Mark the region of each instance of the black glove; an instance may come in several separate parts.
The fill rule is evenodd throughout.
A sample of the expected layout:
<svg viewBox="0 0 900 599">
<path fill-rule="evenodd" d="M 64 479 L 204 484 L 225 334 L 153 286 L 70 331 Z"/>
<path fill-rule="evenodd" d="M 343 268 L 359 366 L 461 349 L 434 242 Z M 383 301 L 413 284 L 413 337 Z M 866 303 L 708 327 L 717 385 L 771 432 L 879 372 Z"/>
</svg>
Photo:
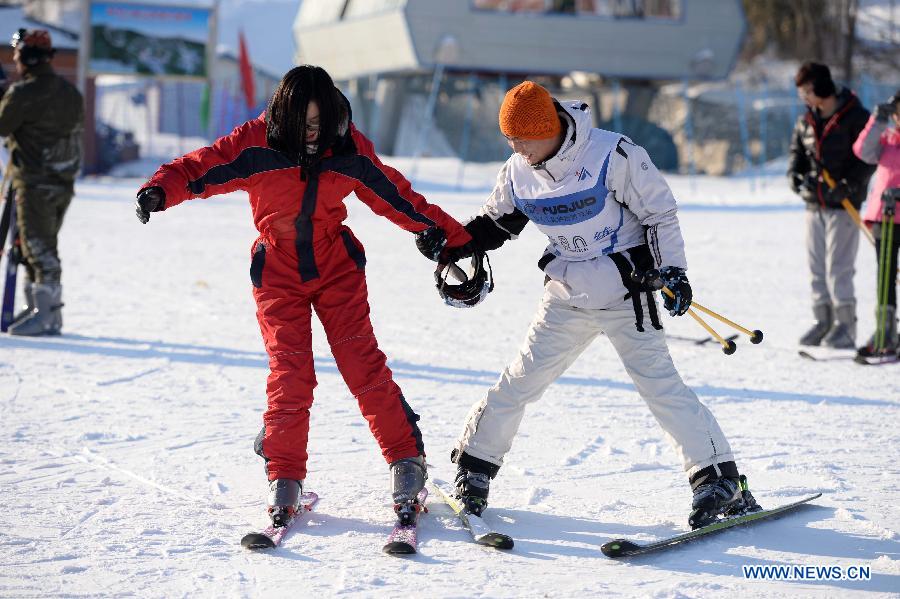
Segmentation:
<svg viewBox="0 0 900 599">
<path fill-rule="evenodd" d="M 876 121 L 887 122 L 894 113 L 897 107 L 896 103 L 889 102 L 876 105 L 875 110 Z"/>
<path fill-rule="evenodd" d="M 438 227 L 431 227 L 423 231 L 415 234 L 415 243 L 418 250 L 427 258 L 433 261 L 438 261 L 447 242 L 446 235 L 442 229 Z"/>
<path fill-rule="evenodd" d="M 664 301 L 664 308 L 669 311 L 671 316 L 682 315 L 686 313 L 691 304 L 692 298 L 692 290 L 684 269 L 672 266 L 666 266 L 659 270 L 659 278 L 663 285 L 671 291 L 674 297 L 671 296 L 664 291 L 662 293 Z"/>
<path fill-rule="evenodd" d="M 441 254 L 440 261 L 442 263 L 456 262 L 463 259 L 471 257 L 474 254 L 477 247 L 475 241 L 473 240 L 461 246 L 451 247 L 445 248 Z"/>
<path fill-rule="evenodd" d="M 791 176 L 791 188 L 793 192 L 799 195 L 803 195 L 805 191 L 807 193 L 815 192 L 818 183 L 817 178 L 813 173 L 793 173 Z"/>
<path fill-rule="evenodd" d="M 149 220 L 151 212 L 162 211 L 165 205 L 165 193 L 163 189 L 159 187 L 148 187 L 140 191 L 137 196 L 136 207 L 137 218 L 145 225 Z"/>
<path fill-rule="evenodd" d="M 850 198 L 854 195 L 855 189 L 846 179 L 842 179 L 836 183 L 835 187 L 831 188 L 824 194 L 823 199 L 826 206 L 833 208 L 842 208 L 842 201 L 846 198 Z"/>
</svg>

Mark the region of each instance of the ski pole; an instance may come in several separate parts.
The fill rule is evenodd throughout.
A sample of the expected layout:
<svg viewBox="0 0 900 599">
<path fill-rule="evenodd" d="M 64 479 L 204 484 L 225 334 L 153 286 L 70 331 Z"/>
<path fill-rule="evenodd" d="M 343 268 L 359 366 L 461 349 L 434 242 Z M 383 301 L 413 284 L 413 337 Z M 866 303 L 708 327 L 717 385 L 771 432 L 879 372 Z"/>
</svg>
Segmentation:
<svg viewBox="0 0 900 599">
<path fill-rule="evenodd" d="M 865 236 L 873 246 L 876 246 L 876 242 L 872 233 L 863 223 L 858 211 L 852 204 L 848 198 L 843 198 L 841 204 L 855 223 L 862 231 Z M 828 187 L 832 190 L 838 185 L 828 170 L 824 166 L 820 164 L 823 177 Z"/>
<path fill-rule="evenodd" d="M 696 302 L 692 302 L 692 306 L 705 313 L 749 336 L 751 343 L 758 344 L 762 342 L 764 335 L 761 330 L 750 330 L 709 309 L 702 305 Z"/>
<path fill-rule="evenodd" d="M 734 354 L 737 348 L 733 340 L 727 340 L 720 335 L 698 315 L 696 313 L 692 308 L 688 308 L 687 313 L 699 324 L 718 342 L 723 346 L 723 353 L 729 355 Z M 660 289 L 666 294 L 674 299 L 675 296 L 671 290 L 664 286 Z"/>
<path fill-rule="evenodd" d="M 879 308 L 876 325 L 875 348 L 878 352 L 884 349 L 887 341 L 885 333 L 886 306 L 890 287 L 892 283 L 888 274 L 890 258 L 893 242 L 894 220 L 896 202 L 895 190 L 886 190 L 882 195 L 882 218 L 881 247 L 879 248 L 878 297 Z"/>
<path fill-rule="evenodd" d="M 846 197 L 841 202 L 844 208 L 862 231 L 873 247 L 878 247 L 871 231 L 865 225 L 862 221 L 858 211 Z M 831 190 L 837 185 L 830 173 L 819 163 L 821 167 L 824 180 Z M 898 267 L 896 272 L 900 273 L 900 267 Z"/>
<path fill-rule="evenodd" d="M 6 246 L 6 237 L 8 233 L 12 219 L 17 218 L 13 209 L 13 201 L 10 193 L 7 193 L 6 187 L 9 177 L 9 169 L 0 160 L 0 167 L 4 167 L 3 170 L 2 182 L 0 182 L 0 198 L 3 198 L 4 203 L 0 217 L 0 259 L 4 255 Z"/>
</svg>

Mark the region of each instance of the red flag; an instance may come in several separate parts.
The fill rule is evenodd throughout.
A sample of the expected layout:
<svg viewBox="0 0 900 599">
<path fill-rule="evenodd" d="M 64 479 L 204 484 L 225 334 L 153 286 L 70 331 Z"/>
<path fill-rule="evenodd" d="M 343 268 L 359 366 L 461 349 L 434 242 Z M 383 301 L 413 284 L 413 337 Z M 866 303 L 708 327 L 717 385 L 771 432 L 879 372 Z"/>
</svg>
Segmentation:
<svg viewBox="0 0 900 599">
<path fill-rule="evenodd" d="M 246 104 L 248 109 L 252 109 L 256 106 L 255 95 L 255 87 L 253 75 L 253 68 L 250 62 L 249 56 L 243 32 L 239 31 L 239 62 L 242 86 Z"/>
</svg>

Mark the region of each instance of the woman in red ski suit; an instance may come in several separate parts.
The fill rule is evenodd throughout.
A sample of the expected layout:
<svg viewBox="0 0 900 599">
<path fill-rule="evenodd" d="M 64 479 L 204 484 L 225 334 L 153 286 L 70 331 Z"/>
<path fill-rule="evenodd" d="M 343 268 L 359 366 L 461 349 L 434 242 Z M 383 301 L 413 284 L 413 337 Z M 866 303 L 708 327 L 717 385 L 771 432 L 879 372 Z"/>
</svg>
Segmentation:
<svg viewBox="0 0 900 599">
<path fill-rule="evenodd" d="M 366 261 L 363 247 L 343 221 L 348 217 L 344 199 L 353 193 L 373 210 L 409 232 L 420 232 L 433 227 L 444 230 L 449 248 L 472 241 L 462 226 L 438 207 L 425 201 L 399 172 L 379 161 L 370 142 L 351 122 L 349 104 L 323 69 L 306 65 L 293 69 L 284 76 L 264 114 L 240 126 L 214 143 L 163 165 L 138 193 L 138 216 L 144 223 L 152 211 L 167 209 L 187 200 L 242 190 L 247 191 L 259 236 L 252 246 L 251 275 L 258 319 L 270 363 L 264 424 L 255 448 L 264 459 L 272 493 L 269 506 L 277 506 L 286 492 L 293 504 L 298 485 L 276 496 L 276 481 L 302 481 L 306 475 L 309 414 L 316 382 L 311 344 L 311 314 L 314 309 L 325 330 L 337 366 L 389 464 L 416 461 L 424 474 L 424 450 L 416 414 L 407 404 L 378 345 L 370 321 L 364 267 Z"/>
</svg>

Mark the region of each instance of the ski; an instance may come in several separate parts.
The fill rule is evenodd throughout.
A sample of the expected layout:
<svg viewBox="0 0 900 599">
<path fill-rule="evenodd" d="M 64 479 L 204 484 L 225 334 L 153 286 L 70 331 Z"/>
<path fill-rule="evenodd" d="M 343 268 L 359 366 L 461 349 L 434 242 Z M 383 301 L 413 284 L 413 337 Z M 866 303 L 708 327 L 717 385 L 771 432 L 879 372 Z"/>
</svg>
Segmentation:
<svg viewBox="0 0 900 599">
<path fill-rule="evenodd" d="M 882 356 L 862 356 L 857 354 L 822 357 L 818 357 L 803 350 L 799 350 L 798 355 L 806 359 L 817 362 L 852 361 L 858 364 L 865 365 L 874 366 L 897 363 L 900 359 L 900 355 L 890 354 Z"/>
<path fill-rule="evenodd" d="M 6 239 L 9 232 L 11 223 L 15 216 L 13 209 L 13 203 L 12 190 L 11 188 L 4 199 L 4 205 L 2 211 L 0 214 L 0 258 L 2 258 L 6 248 Z M 0 188 L 0 193 L 2 193 L 2 188 Z"/>
<path fill-rule="evenodd" d="M 404 524 L 399 521 L 395 523 L 394 527 L 388 537 L 387 541 L 383 547 L 384 552 L 391 555 L 405 555 L 417 553 L 417 526 L 419 513 L 417 513 L 414 521 L 409 524 Z M 428 511 L 425 505 L 428 494 L 427 488 L 423 488 L 417 496 L 417 501 L 423 512 Z"/>
<path fill-rule="evenodd" d="M 843 361 L 851 359 L 856 356 L 850 355 L 835 355 L 823 357 L 817 356 L 803 350 L 798 350 L 798 355 L 803 358 L 813 361 L 820 362 Z"/>
<path fill-rule="evenodd" d="M 512 549 L 514 545 L 513 537 L 494 530 L 480 517 L 468 511 L 448 489 L 449 487 L 446 483 L 438 479 L 431 479 L 431 484 L 440 496 L 451 508 L 471 535 L 474 541 L 479 544 L 500 549 Z"/>
<path fill-rule="evenodd" d="M 861 365 L 874 366 L 889 364 L 900 362 L 900 355 L 896 354 L 886 354 L 881 356 L 868 356 L 856 355 L 853 359 L 854 362 Z"/>
<path fill-rule="evenodd" d="M 714 341 L 713 337 L 709 336 L 698 338 L 676 335 L 666 334 L 666 339 L 686 342 L 690 342 L 696 345 L 703 345 L 709 342 Z M 724 338 L 727 341 L 733 341 L 737 339 L 739 335 L 734 334 Z"/>
<path fill-rule="evenodd" d="M 277 527 L 271 524 L 262 531 L 249 533 L 244 536 L 241 541 L 242 547 L 252 550 L 267 549 L 277 547 L 295 523 L 300 520 L 306 512 L 311 511 L 318 501 L 319 497 L 315 492 L 304 492 L 300 498 L 300 505 L 298 510 L 293 517 L 288 520 L 284 526 Z"/>
<path fill-rule="evenodd" d="M 13 213 L 8 224 L 9 234 L 9 242 L 6 254 L 5 278 L 2 301 L 0 305 L 0 332 L 6 332 L 11 324 L 14 316 L 15 304 L 16 280 L 20 255 L 18 245 L 18 233 L 16 217 Z M 14 203 L 14 191 L 10 189 L 6 201 L 6 207 L 11 207 Z"/>
<path fill-rule="evenodd" d="M 643 544 L 621 538 L 610 541 L 601 546 L 602 553 L 611 558 L 618 558 L 634 556 L 668 548 L 712 534 L 726 529 L 751 523 L 760 520 L 776 516 L 795 509 L 821 496 L 820 492 L 797 501 L 774 508 L 752 512 L 722 519 L 700 528 L 684 533 L 665 538 L 649 543 Z"/>
</svg>

